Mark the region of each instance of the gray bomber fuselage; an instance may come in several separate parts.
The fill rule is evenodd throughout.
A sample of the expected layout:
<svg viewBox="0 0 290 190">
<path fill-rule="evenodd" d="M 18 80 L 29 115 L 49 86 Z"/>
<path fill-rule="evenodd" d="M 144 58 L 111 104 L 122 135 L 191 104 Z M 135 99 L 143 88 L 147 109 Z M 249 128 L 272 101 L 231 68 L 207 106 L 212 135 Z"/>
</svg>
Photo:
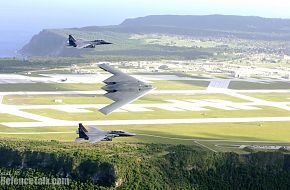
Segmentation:
<svg viewBox="0 0 290 190">
<path fill-rule="evenodd" d="M 102 87 L 102 89 L 108 92 L 121 91 L 137 91 L 149 89 L 152 89 L 152 86 L 150 85 L 145 84 L 141 83 L 129 82 L 124 82 L 122 83 L 110 83 L 105 86 Z"/>
</svg>

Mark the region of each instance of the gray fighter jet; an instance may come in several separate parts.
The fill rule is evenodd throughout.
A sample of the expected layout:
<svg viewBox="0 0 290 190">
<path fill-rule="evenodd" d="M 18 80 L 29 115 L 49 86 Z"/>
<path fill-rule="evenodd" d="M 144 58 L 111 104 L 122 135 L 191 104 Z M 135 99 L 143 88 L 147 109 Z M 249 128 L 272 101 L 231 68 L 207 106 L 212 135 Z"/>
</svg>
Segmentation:
<svg viewBox="0 0 290 190">
<path fill-rule="evenodd" d="M 99 40 L 87 41 L 80 39 L 76 40 L 72 35 L 69 35 L 68 42 L 67 46 L 75 47 L 80 49 L 85 48 L 95 48 L 95 46 L 99 45 L 103 45 L 112 44 L 112 43 L 104 41 L 105 40 Z"/>
<path fill-rule="evenodd" d="M 79 142 L 83 140 L 88 140 L 91 144 L 101 141 L 112 141 L 113 138 L 118 137 L 129 137 L 134 136 L 137 134 L 121 131 L 107 131 L 99 129 L 92 127 L 90 127 L 89 132 L 80 122 L 77 132 L 76 132 L 79 136 L 80 137 L 76 138 L 76 141 Z"/>
<path fill-rule="evenodd" d="M 101 112 L 106 115 L 123 106 L 130 103 L 143 96 L 150 92 L 150 91 L 154 89 L 151 85 L 147 84 L 144 82 L 140 81 L 135 78 L 116 69 L 106 64 L 100 64 L 99 67 L 104 70 L 109 72 L 114 75 L 103 81 L 106 85 L 101 88 L 107 92 L 104 96 L 114 101 L 116 101 L 115 102 L 99 110 Z"/>
</svg>

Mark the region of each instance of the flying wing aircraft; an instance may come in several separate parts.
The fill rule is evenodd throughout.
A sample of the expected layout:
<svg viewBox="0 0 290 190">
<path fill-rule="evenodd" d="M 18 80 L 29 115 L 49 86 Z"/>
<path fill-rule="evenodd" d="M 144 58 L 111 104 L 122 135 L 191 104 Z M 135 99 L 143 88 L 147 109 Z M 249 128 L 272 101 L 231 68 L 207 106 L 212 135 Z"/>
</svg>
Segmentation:
<svg viewBox="0 0 290 190">
<path fill-rule="evenodd" d="M 101 88 L 107 92 L 104 96 L 114 101 L 116 101 L 115 102 L 99 110 L 101 112 L 106 115 L 121 107 L 134 101 L 150 92 L 150 91 L 154 89 L 151 85 L 145 83 L 114 68 L 106 64 L 100 64 L 99 67 L 104 70 L 114 75 L 103 81 L 106 85 Z"/>
<path fill-rule="evenodd" d="M 79 39 L 77 40 L 71 35 L 69 35 L 68 42 L 67 46 L 75 47 L 79 49 L 86 48 L 95 48 L 95 46 L 99 45 L 103 45 L 112 44 L 112 43 L 104 41 L 105 40 L 99 40 L 87 41 Z"/>
<path fill-rule="evenodd" d="M 95 143 L 101 141 L 112 141 L 113 138 L 118 137 L 127 137 L 134 136 L 137 134 L 121 131 L 107 131 L 99 129 L 94 127 L 90 127 L 88 131 L 80 122 L 79 127 L 76 133 L 79 135 L 76 139 L 77 142 L 84 140 L 88 140 L 90 144 L 91 143 Z"/>
</svg>

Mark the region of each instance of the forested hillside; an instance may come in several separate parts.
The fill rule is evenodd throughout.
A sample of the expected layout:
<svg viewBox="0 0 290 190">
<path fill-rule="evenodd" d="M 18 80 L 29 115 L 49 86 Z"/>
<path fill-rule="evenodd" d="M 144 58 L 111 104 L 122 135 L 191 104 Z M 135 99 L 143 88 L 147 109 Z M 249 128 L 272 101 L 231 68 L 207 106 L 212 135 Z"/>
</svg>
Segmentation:
<svg viewBox="0 0 290 190">
<path fill-rule="evenodd" d="M 12 176 L 25 177 L 37 176 L 58 177 L 66 177 L 70 178 L 70 182 L 69 186 L 53 187 L 50 188 L 65 189 L 202 189 L 290 189 L 290 157 L 288 154 L 276 153 L 254 153 L 246 155 L 240 155 L 233 153 L 218 153 L 208 152 L 196 146 L 149 144 L 108 143 L 104 142 L 93 145 L 82 143 L 68 143 L 53 141 L 49 142 L 43 141 L 31 141 L 1 140 L 0 147 L 0 167 L 2 172 L 11 173 Z M 21 189 L 37 189 L 37 186 L 27 186 Z"/>
</svg>

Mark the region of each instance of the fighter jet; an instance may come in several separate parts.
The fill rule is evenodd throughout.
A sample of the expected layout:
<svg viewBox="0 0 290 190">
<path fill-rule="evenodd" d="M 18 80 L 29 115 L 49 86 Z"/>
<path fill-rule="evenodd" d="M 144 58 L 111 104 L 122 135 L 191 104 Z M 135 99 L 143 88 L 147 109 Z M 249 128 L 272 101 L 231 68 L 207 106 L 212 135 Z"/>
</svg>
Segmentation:
<svg viewBox="0 0 290 190">
<path fill-rule="evenodd" d="M 95 48 L 95 46 L 99 45 L 103 45 L 112 44 L 112 43 L 104 41 L 105 40 L 99 40 L 87 41 L 80 39 L 76 40 L 72 35 L 69 35 L 68 42 L 67 46 L 75 47 L 79 49 L 86 48 Z"/>
<path fill-rule="evenodd" d="M 76 141 L 79 142 L 83 140 L 88 140 L 91 144 L 101 141 L 112 141 L 113 138 L 118 137 L 127 137 L 134 136 L 137 134 L 121 131 L 107 131 L 99 129 L 92 127 L 89 130 L 89 132 L 80 122 L 77 132 L 76 132 L 79 136 L 80 137 L 76 138 Z"/>
<path fill-rule="evenodd" d="M 63 78 L 59 80 L 61 81 L 59 82 L 66 82 L 67 80 L 67 78 Z"/>
<path fill-rule="evenodd" d="M 155 88 L 150 85 L 145 83 L 116 69 L 115 69 L 107 64 L 100 64 L 99 67 L 104 70 L 114 75 L 103 81 L 106 85 L 101 88 L 107 92 L 104 96 L 114 101 L 116 101 L 115 102 L 107 106 L 100 109 L 100 112 L 106 115 L 121 107 L 134 101 L 145 95 Z"/>
</svg>

